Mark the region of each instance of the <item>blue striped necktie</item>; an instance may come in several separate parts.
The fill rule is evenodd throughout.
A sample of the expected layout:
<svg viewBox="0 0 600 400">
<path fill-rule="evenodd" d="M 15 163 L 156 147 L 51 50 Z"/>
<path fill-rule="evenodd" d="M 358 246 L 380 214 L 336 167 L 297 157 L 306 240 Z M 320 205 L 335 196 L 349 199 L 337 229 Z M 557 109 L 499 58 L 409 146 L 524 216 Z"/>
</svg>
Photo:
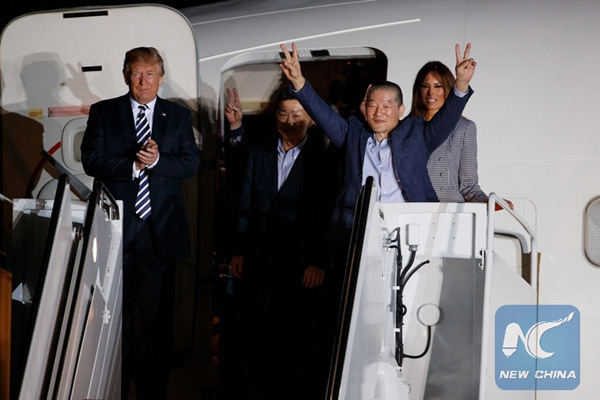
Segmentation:
<svg viewBox="0 0 600 400">
<path fill-rule="evenodd" d="M 151 214 L 150 195 L 148 177 L 148 171 L 146 167 L 140 171 L 139 178 L 139 186 L 135 206 L 135 213 L 140 219 L 144 220 Z M 139 105 L 140 110 L 136 119 L 136 134 L 138 146 L 142 146 L 146 144 L 151 135 L 149 123 L 146 117 L 145 112 L 148 107 L 147 105 Z"/>
</svg>

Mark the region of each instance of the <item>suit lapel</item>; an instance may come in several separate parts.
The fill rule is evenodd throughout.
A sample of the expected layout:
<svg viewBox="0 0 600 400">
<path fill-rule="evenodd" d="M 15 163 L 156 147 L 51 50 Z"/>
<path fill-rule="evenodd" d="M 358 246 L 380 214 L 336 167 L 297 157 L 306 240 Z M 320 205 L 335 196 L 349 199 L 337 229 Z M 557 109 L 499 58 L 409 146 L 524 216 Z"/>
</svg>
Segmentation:
<svg viewBox="0 0 600 400">
<path fill-rule="evenodd" d="M 118 108 L 118 117 L 121 122 L 120 124 L 123 128 L 123 133 L 125 141 L 132 146 L 136 143 L 135 124 L 135 117 L 133 116 L 129 94 L 125 94 L 119 101 Z"/>
<path fill-rule="evenodd" d="M 360 164 L 358 171 L 360 175 L 360 179 L 362 183 L 362 179 L 364 162 L 366 155 L 367 140 L 374 134 L 370 130 L 365 128 L 363 124 L 360 134 L 360 140 L 359 153 L 356 158 L 359 160 Z"/>
<path fill-rule="evenodd" d="M 268 150 L 265 157 L 260 161 L 262 161 L 263 173 L 266 184 L 267 185 L 271 202 L 275 202 L 274 201 L 277 195 L 278 189 L 278 162 L 277 141 L 274 145 L 268 146 Z"/>
<path fill-rule="evenodd" d="M 161 98 L 157 97 L 153 115 L 152 138 L 158 143 L 162 143 L 164 137 L 166 133 L 167 121 L 168 116 L 167 109 L 164 102 Z"/>
<path fill-rule="evenodd" d="M 402 163 L 401 160 L 405 155 L 402 154 L 403 146 L 403 142 L 407 139 L 408 130 L 401 121 L 400 123 L 392 132 L 391 138 L 392 154 L 392 159 L 394 164 L 394 168 L 397 173 L 401 170 Z M 396 176 L 397 180 L 400 177 Z"/>
</svg>

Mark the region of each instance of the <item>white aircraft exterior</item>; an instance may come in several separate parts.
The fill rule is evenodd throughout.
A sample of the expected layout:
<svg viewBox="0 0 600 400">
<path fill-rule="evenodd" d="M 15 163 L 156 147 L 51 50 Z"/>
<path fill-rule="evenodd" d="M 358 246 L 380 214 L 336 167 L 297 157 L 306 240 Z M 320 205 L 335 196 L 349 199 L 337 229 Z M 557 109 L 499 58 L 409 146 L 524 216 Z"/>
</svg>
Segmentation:
<svg viewBox="0 0 600 400">
<path fill-rule="evenodd" d="M 377 66 L 378 76 L 400 84 L 409 109 L 413 79 L 425 62 L 438 59 L 453 69 L 455 44 L 470 44 L 478 67 L 471 84 L 475 92 L 463 113 L 478 124 L 479 181 L 483 190 L 514 202 L 515 212 L 535 238 L 522 252 L 533 252 L 533 273 L 528 283 L 499 279 L 481 296 L 484 320 L 480 388 L 476 397 L 490 399 L 592 399 L 600 392 L 599 334 L 600 327 L 600 183 L 594 172 L 600 170 L 600 128 L 597 123 L 600 55 L 600 2 L 595 0 L 417 1 L 375 0 L 339 1 L 229 1 L 178 10 L 153 4 L 110 7 L 91 7 L 27 14 L 11 22 L 1 35 L 2 113 L 24 117 L 31 124 L 41 124 L 44 150 L 87 186 L 91 185 L 78 160 L 78 145 L 85 125 L 87 106 L 101 99 L 118 96 L 126 91 L 121 72 L 124 53 L 132 47 L 154 45 L 165 58 L 167 74 L 159 96 L 183 102 L 194 112 L 197 138 L 204 165 L 196 182 L 189 182 L 188 207 L 199 222 L 192 232 L 197 238 L 196 260 L 204 274 L 209 274 L 213 239 L 216 170 L 220 157 L 219 146 L 225 135 L 223 109 L 226 99 L 225 88 L 238 88 L 246 116 L 264 112 L 274 90 L 287 84 L 277 64 L 281 58 L 279 44 L 296 44 L 309 80 L 319 86 L 335 78 L 346 60 Z M 376 205 L 388 215 L 419 214 L 469 214 L 471 251 L 466 257 L 483 266 L 492 256 L 517 272 L 528 267 L 517 244 L 524 231 L 507 211 L 494 212 L 491 222 L 483 205 L 444 205 L 439 209 Z M 508 360 L 513 354 L 537 360 L 562 351 L 541 340 L 544 334 L 574 325 L 579 324 L 563 345 L 571 351 L 578 342 L 579 363 L 576 369 L 532 372 L 537 383 L 565 374 L 558 387 L 519 388 L 519 370 L 495 370 L 499 348 Z M 538 325 L 512 325 L 503 336 L 505 343 L 494 342 L 494 318 L 503 318 L 504 306 L 535 305 L 568 312 L 560 318 L 537 320 Z M 401 372 L 392 361 L 399 385 L 378 398 L 425 398 L 425 377 L 412 378 L 409 361 Z M 53 192 L 55 178 L 43 170 L 31 194 L 43 199 Z M 510 236 L 489 240 L 480 222 Z M 3 152 L 7 152 L 6 137 L 13 123 L 4 118 Z M 359 390 L 344 398 L 376 398 Z M 147 30 L 136 28 L 135 18 L 151 22 Z M 440 258 L 439 264 L 447 265 L 442 251 L 422 255 Z M 52 64 L 53 76 L 35 72 Z M 388 219 L 377 231 L 394 229 Z M 426 374 L 427 364 L 414 369 Z M 422 275 L 419 286 L 429 279 Z"/>
</svg>

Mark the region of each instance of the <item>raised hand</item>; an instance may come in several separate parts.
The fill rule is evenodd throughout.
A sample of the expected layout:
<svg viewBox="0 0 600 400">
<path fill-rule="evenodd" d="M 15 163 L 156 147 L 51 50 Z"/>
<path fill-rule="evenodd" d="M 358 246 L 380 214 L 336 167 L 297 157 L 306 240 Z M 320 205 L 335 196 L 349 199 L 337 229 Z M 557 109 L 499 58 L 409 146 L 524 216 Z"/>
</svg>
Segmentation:
<svg viewBox="0 0 600 400">
<path fill-rule="evenodd" d="M 459 43 L 455 45 L 456 61 L 456 80 L 455 85 L 458 90 L 464 93 L 468 91 L 470 81 L 473 76 L 476 67 L 476 63 L 473 58 L 470 58 L 471 45 L 469 42 L 465 48 L 464 55 L 461 55 L 460 47 Z"/>
<path fill-rule="evenodd" d="M 305 79 L 302 75 L 296 44 L 292 43 L 292 54 L 290 54 L 285 45 L 281 44 L 280 47 L 284 53 L 285 59 L 283 59 L 279 65 L 290 82 L 295 90 L 299 90 L 303 88 L 305 83 Z"/>
<path fill-rule="evenodd" d="M 227 98 L 227 103 L 224 110 L 225 114 L 230 126 L 230 129 L 233 130 L 238 129 L 242 124 L 243 113 L 242 110 L 238 92 L 234 87 L 233 90 L 226 88 Z"/>
</svg>

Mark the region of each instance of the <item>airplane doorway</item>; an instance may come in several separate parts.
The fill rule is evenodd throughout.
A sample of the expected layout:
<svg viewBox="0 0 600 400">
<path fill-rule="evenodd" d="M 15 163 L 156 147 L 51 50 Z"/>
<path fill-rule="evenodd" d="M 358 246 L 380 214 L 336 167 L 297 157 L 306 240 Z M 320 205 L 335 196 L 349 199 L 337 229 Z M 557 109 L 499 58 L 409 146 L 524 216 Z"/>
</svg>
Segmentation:
<svg viewBox="0 0 600 400">
<path fill-rule="evenodd" d="M 229 276 L 226 269 L 231 255 L 228 250 L 233 217 L 238 194 L 236 188 L 239 184 L 245 161 L 243 153 L 238 150 L 233 151 L 228 142 L 227 131 L 227 121 L 223 114 L 223 108 L 227 101 L 226 90 L 235 88 L 239 91 L 241 105 L 243 110 L 243 124 L 249 145 L 261 142 L 276 135 L 274 109 L 275 100 L 278 93 L 289 85 L 279 66 L 282 54 L 277 52 L 244 54 L 232 60 L 233 64 L 221 74 L 220 103 L 218 114 L 220 123 L 220 142 L 218 159 L 217 195 L 215 241 L 216 265 L 226 270 L 218 271 L 222 276 Z M 303 74 L 321 97 L 345 117 L 359 113 L 359 107 L 369 83 L 386 80 L 388 60 L 384 53 L 376 49 L 363 47 L 310 50 L 300 50 Z"/>
<path fill-rule="evenodd" d="M 238 147 L 229 142 L 228 124 L 222 110 L 227 101 L 226 89 L 237 88 L 243 112 L 243 125 L 248 145 L 262 142 L 278 135 L 275 120 L 275 100 L 279 92 L 290 85 L 279 67 L 281 54 L 277 52 L 244 54 L 233 60 L 221 75 L 219 116 L 220 126 L 220 145 L 218 159 L 217 195 L 215 223 L 215 268 L 216 284 L 214 290 L 214 350 L 221 368 L 217 374 L 222 382 L 215 382 L 217 390 L 229 387 L 225 380 L 232 379 L 224 367 L 226 358 L 229 363 L 236 357 L 232 336 L 239 332 L 233 332 L 231 320 L 235 314 L 236 281 L 229 270 L 237 204 L 242 177 L 245 170 L 245 146 Z M 335 48 L 337 49 L 299 50 L 303 74 L 321 97 L 346 118 L 360 113 L 359 107 L 369 83 L 386 80 L 388 58 L 381 51 L 370 48 Z"/>
<path fill-rule="evenodd" d="M 221 144 L 217 158 L 218 162 L 217 195 L 217 220 L 215 236 L 215 253 L 220 259 L 218 263 L 228 262 L 227 242 L 231 228 L 230 223 L 222 223 L 232 216 L 237 194 L 235 187 L 239 184 L 240 174 L 244 167 L 243 155 L 232 151 L 227 139 L 227 122 L 222 111 L 227 100 L 226 89 L 238 89 L 243 112 L 243 124 L 249 144 L 261 142 L 276 135 L 274 111 L 274 103 L 278 93 L 289 85 L 279 66 L 281 52 L 244 54 L 233 60 L 233 64 L 223 72 L 221 78 L 219 115 Z M 381 51 L 371 48 L 338 48 L 325 50 L 300 50 L 303 74 L 321 97 L 345 117 L 359 113 L 359 107 L 369 83 L 385 80 L 387 75 L 387 57 Z"/>
</svg>

